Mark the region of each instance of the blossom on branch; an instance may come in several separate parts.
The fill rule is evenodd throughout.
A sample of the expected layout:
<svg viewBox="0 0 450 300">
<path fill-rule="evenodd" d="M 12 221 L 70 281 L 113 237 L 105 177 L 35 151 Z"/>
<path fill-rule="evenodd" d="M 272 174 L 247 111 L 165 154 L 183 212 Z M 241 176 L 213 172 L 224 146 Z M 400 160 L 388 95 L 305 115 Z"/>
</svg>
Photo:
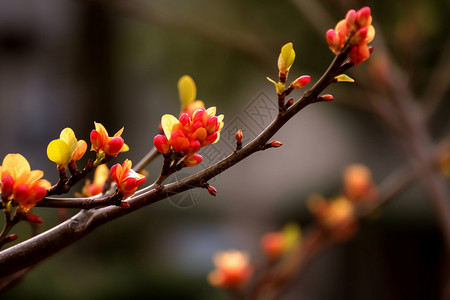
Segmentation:
<svg viewBox="0 0 450 300">
<path fill-rule="evenodd" d="M 209 283 L 214 286 L 225 289 L 241 289 L 248 281 L 253 273 L 253 268 L 249 262 L 249 256 L 245 253 L 235 250 L 230 250 L 225 252 L 218 252 L 214 254 L 213 259 L 216 269 L 210 273 L 209 272 L 208 279 Z"/>
<path fill-rule="evenodd" d="M 146 178 L 144 175 L 138 173 L 131 169 L 132 163 L 130 160 L 126 159 L 122 165 L 116 164 L 111 167 L 110 172 L 111 177 L 117 185 L 117 190 L 123 194 L 123 200 L 133 195 L 137 190 L 137 188 L 145 182 Z"/>
<path fill-rule="evenodd" d="M 337 23 L 335 29 L 329 29 L 326 34 L 326 38 L 331 50 L 337 55 L 344 47 L 348 42 L 351 49 L 348 55 L 350 60 L 354 65 L 358 65 L 370 57 L 370 51 L 367 44 L 373 40 L 375 36 L 375 30 L 372 25 L 372 19 L 371 12 L 369 7 L 364 7 L 357 11 L 353 10 L 349 11 L 344 19 Z"/>
<path fill-rule="evenodd" d="M 44 173 L 40 170 L 33 170 L 32 172 L 28 161 L 21 154 L 9 154 L 4 158 L 0 171 L 1 189 L 3 202 L 12 200 L 26 213 L 34 206 L 45 197 L 47 190 L 51 187 L 50 182 L 44 179 L 41 179 Z"/>
<path fill-rule="evenodd" d="M 77 140 L 75 134 L 71 128 L 66 128 L 61 131 L 60 135 L 60 139 L 57 139 L 50 142 L 47 148 L 47 155 L 50 160 L 54 162 L 58 165 L 58 169 L 65 169 L 70 162 L 74 162 L 80 160 L 85 153 L 87 149 L 87 143 L 83 140 Z"/>
<path fill-rule="evenodd" d="M 184 162 L 184 166 L 193 166 L 201 162 L 201 156 L 195 153 L 201 148 L 219 141 L 220 137 L 220 132 L 224 125 L 223 121 L 224 115 L 216 116 L 216 108 L 212 107 L 208 109 L 200 107 L 191 114 L 187 113 L 182 113 L 179 119 L 172 115 L 168 114 L 164 115 L 161 120 L 161 125 L 165 136 L 157 135 L 154 139 L 154 145 L 160 152 L 166 155 L 171 151 L 177 153 L 183 157 L 185 157 Z"/>
<path fill-rule="evenodd" d="M 78 197 L 89 197 L 97 195 L 103 192 L 103 188 L 109 176 L 109 170 L 106 164 L 101 164 L 95 170 L 93 182 L 92 183 L 90 179 L 86 179 L 85 185 L 83 187 L 81 193 L 76 193 L 74 194 Z"/>
<path fill-rule="evenodd" d="M 95 126 L 95 129 L 91 131 L 90 138 L 92 144 L 91 149 L 99 154 L 103 153 L 109 156 L 113 157 L 117 156 L 121 152 L 125 152 L 129 150 L 129 147 L 125 144 L 123 139 L 121 136 L 124 128 L 123 127 L 112 137 L 109 136 L 107 131 L 104 126 L 100 123 L 94 122 Z"/>
</svg>

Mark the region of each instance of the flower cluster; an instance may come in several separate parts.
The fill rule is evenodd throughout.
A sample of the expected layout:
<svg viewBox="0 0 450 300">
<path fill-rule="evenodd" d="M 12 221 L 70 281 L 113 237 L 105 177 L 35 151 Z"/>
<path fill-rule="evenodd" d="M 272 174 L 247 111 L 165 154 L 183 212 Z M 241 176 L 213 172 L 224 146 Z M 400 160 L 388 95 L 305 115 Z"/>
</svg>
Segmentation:
<svg viewBox="0 0 450 300">
<path fill-rule="evenodd" d="M 366 166 L 359 164 L 354 164 L 347 167 L 343 173 L 343 189 L 342 194 L 328 201 L 320 195 L 312 195 L 308 200 L 308 208 L 315 217 L 318 224 L 332 236 L 337 239 L 344 239 L 349 237 L 357 230 L 357 218 L 356 214 L 357 206 L 365 205 L 369 205 L 376 201 L 378 196 L 376 187 L 372 179 L 370 170 Z"/>
<path fill-rule="evenodd" d="M 350 60 L 356 66 L 364 61 L 371 55 L 367 44 L 372 41 L 375 35 L 375 30 L 372 25 L 372 19 L 370 7 L 364 7 L 357 11 L 353 10 L 348 11 L 346 17 L 338 23 L 334 29 L 329 29 L 326 34 L 326 38 L 331 50 L 337 55 L 344 47 L 348 43 L 350 43 L 351 50 L 348 56 Z"/>
<path fill-rule="evenodd" d="M 6 204 L 12 200 L 26 213 L 34 206 L 45 197 L 47 191 L 51 186 L 47 180 L 41 179 L 43 176 L 43 172 L 39 170 L 33 170 L 32 172 L 28 162 L 21 154 L 8 154 L 4 159 L 0 170 L 1 190 L 3 203 Z"/>
<path fill-rule="evenodd" d="M 135 193 L 138 187 L 144 183 L 147 178 L 143 175 L 138 173 L 131 169 L 133 163 L 129 160 L 127 158 L 122 165 L 116 164 L 111 167 L 110 172 L 111 177 L 117 185 L 117 190 L 123 194 L 123 200 L 129 197 Z"/>
<path fill-rule="evenodd" d="M 169 114 L 164 115 L 161 120 L 161 125 L 164 135 L 157 135 L 154 139 L 154 145 L 161 153 L 167 156 L 173 153 L 177 153 L 184 158 L 184 167 L 189 167 L 194 166 L 202 161 L 202 157 L 196 153 L 203 147 L 217 142 L 220 138 L 220 132 L 224 125 L 223 121 L 224 115 L 216 116 L 216 107 L 206 108 L 197 106 L 204 104 L 200 100 L 194 101 L 195 97 L 195 84 L 190 77 L 182 77 L 179 82 L 179 91 L 182 102 L 182 112 L 179 118 Z"/>
<path fill-rule="evenodd" d="M 212 260 L 217 268 L 208 275 L 208 281 L 213 286 L 225 289 L 239 289 L 249 280 L 253 273 L 253 268 L 249 262 L 249 256 L 241 251 L 234 250 L 230 250 L 225 252 L 216 252 Z"/>
</svg>

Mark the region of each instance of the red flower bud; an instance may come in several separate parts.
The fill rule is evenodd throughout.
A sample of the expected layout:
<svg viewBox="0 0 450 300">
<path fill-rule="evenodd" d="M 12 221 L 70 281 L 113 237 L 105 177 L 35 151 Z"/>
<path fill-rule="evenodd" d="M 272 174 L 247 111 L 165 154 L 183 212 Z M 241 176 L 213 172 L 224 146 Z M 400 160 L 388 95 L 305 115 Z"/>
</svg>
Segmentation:
<svg viewBox="0 0 450 300">
<path fill-rule="evenodd" d="M 163 154 L 167 154 L 169 152 L 170 148 L 169 142 L 168 141 L 166 137 L 162 135 L 156 135 L 154 138 L 154 144 L 158 151 Z"/>
<path fill-rule="evenodd" d="M 215 197 L 217 194 L 217 190 L 212 186 L 208 184 L 207 189 L 210 194 Z"/>
<path fill-rule="evenodd" d="M 14 180 L 12 176 L 8 175 L 1 178 L 1 188 L 2 198 L 6 199 L 7 198 L 12 195 L 13 191 L 14 184 Z"/>
<path fill-rule="evenodd" d="M 345 18 L 347 22 L 347 24 L 351 27 L 355 25 L 356 21 L 357 15 L 356 11 L 352 9 L 348 11 Z"/>
<path fill-rule="evenodd" d="M 307 85 L 310 81 L 311 77 L 308 75 L 303 75 L 296 79 L 291 85 L 294 89 L 298 89 L 303 87 Z"/>
<path fill-rule="evenodd" d="M 270 142 L 270 146 L 274 148 L 275 148 L 279 147 L 283 145 L 283 143 L 277 140 Z"/>
<path fill-rule="evenodd" d="M 323 101 L 330 101 L 334 100 L 334 97 L 330 94 L 325 94 L 327 95 L 320 96 L 320 99 Z"/>
<path fill-rule="evenodd" d="M 120 153 L 124 144 L 124 141 L 122 137 L 114 137 L 104 146 L 104 150 L 107 155 L 115 157 L 116 156 Z"/>
<path fill-rule="evenodd" d="M 194 155 L 189 156 L 184 159 L 184 167 L 191 167 L 196 165 L 200 163 L 202 160 L 203 159 L 201 155 L 197 154 L 192 154 Z"/>
<path fill-rule="evenodd" d="M 359 27 L 366 27 L 370 25 L 371 25 L 371 19 L 372 19 L 371 15 L 371 11 L 369 7 L 362 7 L 356 14 L 356 22 Z"/>
<path fill-rule="evenodd" d="M 90 138 L 92 146 L 91 150 L 95 151 L 96 152 L 100 151 L 103 145 L 102 135 L 96 130 L 92 130 L 90 136 Z"/>
<path fill-rule="evenodd" d="M 207 121 L 206 128 L 208 135 L 209 135 L 216 131 L 216 130 L 218 126 L 218 118 L 215 116 L 211 116 L 213 117 L 209 117 Z"/>
<path fill-rule="evenodd" d="M 355 33 L 355 34 L 351 40 L 351 43 L 354 45 L 359 45 L 364 42 L 368 34 L 368 27 L 364 27 L 360 29 Z"/>
<path fill-rule="evenodd" d="M 27 202 L 30 196 L 30 192 L 29 187 L 27 184 L 20 184 L 22 185 L 18 185 L 15 189 L 14 197 L 17 202 L 22 203 Z"/>
<path fill-rule="evenodd" d="M 16 234 L 12 234 L 8 236 L 7 237 L 5 240 L 5 242 L 11 242 L 15 241 L 18 237 L 18 235 Z"/>
</svg>

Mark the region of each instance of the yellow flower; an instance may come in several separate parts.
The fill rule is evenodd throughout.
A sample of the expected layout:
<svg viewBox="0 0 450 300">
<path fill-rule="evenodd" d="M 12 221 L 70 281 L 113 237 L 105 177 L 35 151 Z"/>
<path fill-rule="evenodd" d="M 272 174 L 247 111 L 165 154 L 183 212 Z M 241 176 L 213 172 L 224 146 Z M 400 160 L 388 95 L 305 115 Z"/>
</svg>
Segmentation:
<svg viewBox="0 0 450 300">
<path fill-rule="evenodd" d="M 65 168 L 71 161 L 75 161 L 79 160 L 83 156 L 87 149 L 87 143 L 83 140 L 77 140 L 73 131 L 71 128 L 66 128 L 61 131 L 60 139 L 54 140 L 50 142 L 47 148 L 47 155 L 49 159 L 57 164 L 59 168 Z"/>
</svg>

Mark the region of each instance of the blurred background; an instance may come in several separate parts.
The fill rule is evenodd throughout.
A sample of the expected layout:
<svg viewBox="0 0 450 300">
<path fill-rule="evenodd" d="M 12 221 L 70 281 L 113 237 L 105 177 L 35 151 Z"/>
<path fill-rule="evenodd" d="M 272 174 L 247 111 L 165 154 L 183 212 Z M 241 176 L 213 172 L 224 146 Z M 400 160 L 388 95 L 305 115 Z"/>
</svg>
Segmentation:
<svg viewBox="0 0 450 300">
<path fill-rule="evenodd" d="M 104 124 L 111 134 L 125 126 L 124 137 L 131 151 L 112 162 L 121 162 L 127 157 L 136 163 L 152 146 L 162 114 L 180 112 L 176 82 L 184 74 L 190 74 L 196 82 L 198 98 L 225 115 L 222 140 L 209 151 L 201 150 L 204 160 L 200 166 L 180 172 L 178 179 L 208 166 L 231 152 L 236 129 L 243 129 L 245 140 L 255 136 L 275 117 L 276 97 L 273 86 L 264 77 L 276 78 L 278 54 L 282 45 L 292 41 L 297 55 L 289 79 L 309 73 L 315 83 L 334 57 L 325 40 L 326 29 L 334 27 L 350 8 L 371 7 L 377 33 L 373 58 L 349 73 L 357 82 L 327 88 L 335 97 L 334 103 L 312 105 L 291 120 L 274 138 L 284 142 L 280 149 L 255 154 L 210 182 L 219 191 L 214 199 L 204 190 L 197 190 L 173 197 L 108 224 L 41 264 L 18 284 L 1 295 L 1 299 L 78 299 L 227 299 L 227 294 L 208 285 L 206 275 L 214 268 L 211 257 L 218 250 L 235 249 L 248 251 L 255 262 L 264 260 L 258 242 L 265 232 L 278 230 L 287 222 L 296 222 L 306 227 L 312 219 L 304 204 L 309 194 L 318 192 L 330 198 L 340 192 L 342 171 L 349 163 L 363 163 L 371 169 L 376 183 L 409 161 L 392 129 L 373 112 L 387 97 L 382 87 L 368 75 L 388 70 L 392 62 L 401 69 L 416 104 L 430 108 L 427 133 L 435 141 L 449 132 L 449 57 L 449 37 L 450 2 L 446 0 L 359 1 L 351 0 L 305 1 L 301 0 L 219 1 L 193 0 L 124 1 L 62 0 L 1 0 L 0 8 L 0 158 L 9 153 L 20 153 L 28 159 L 32 168 L 44 170 L 46 178 L 54 183 L 59 179 L 55 166 L 46 156 L 46 146 L 66 127 L 71 127 L 79 139 L 88 140 L 95 121 Z M 438 220 L 427 196 L 419 184 L 413 184 L 389 203 L 377 217 L 364 222 L 353 240 L 331 247 L 313 260 L 281 299 L 436 299 L 439 293 L 443 246 Z M 57 209 L 34 209 L 44 220 L 41 230 L 49 229 L 59 222 Z M 427 106 L 430 81 L 440 88 L 440 98 Z M 150 182 L 158 176 L 162 161 L 160 157 L 148 167 Z M 15 231 L 23 239 L 30 235 L 29 224 L 19 224 Z M 301 91 L 293 94 L 296 99 L 303 95 Z M 383 55 L 388 48 L 390 59 Z"/>
</svg>

